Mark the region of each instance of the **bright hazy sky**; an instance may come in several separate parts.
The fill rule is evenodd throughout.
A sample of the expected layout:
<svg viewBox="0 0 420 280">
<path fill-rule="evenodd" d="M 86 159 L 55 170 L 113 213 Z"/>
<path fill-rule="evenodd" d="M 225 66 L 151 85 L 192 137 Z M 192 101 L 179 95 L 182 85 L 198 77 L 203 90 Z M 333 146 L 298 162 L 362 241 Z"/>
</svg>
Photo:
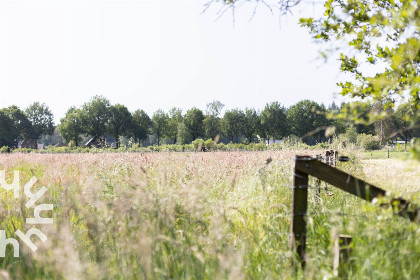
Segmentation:
<svg viewBox="0 0 420 280">
<path fill-rule="evenodd" d="M 117 0 L 74 1 L 56 0 L 36 1 L 0 0 L 0 108 L 14 104 L 24 108 L 34 101 L 45 102 L 54 112 L 56 123 L 70 106 L 79 106 L 95 95 L 103 95 L 112 102 L 126 105 L 131 111 L 140 108 L 151 114 L 159 108 L 167 110 L 174 106 L 187 110 L 194 106 L 204 110 L 208 101 L 219 100 L 225 104 L 225 109 L 252 107 L 262 109 L 267 102 L 276 101 L 289 106 L 303 99 L 310 99 L 327 104 L 333 101 L 340 102 L 336 82 L 344 77 L 339 73 L 337 61 L 331 60 L 325 64 L 319 57 L 320 45 L 314 43 L 306 30 L 298 26 L 298 17 L 311 16 L 320 11 L 318 4 L 307 4 L 293 10 L 294 14 L 280 18 L 261 5 L 253 19 L 249 22 L 254 6 L 250 4 L 237 8 L 234 22 L 230 12 L 217 19 L 218 5 L 213 6 L 202 15 L 203 6 L 208 0 L 127 1 Z"/>
</svg>

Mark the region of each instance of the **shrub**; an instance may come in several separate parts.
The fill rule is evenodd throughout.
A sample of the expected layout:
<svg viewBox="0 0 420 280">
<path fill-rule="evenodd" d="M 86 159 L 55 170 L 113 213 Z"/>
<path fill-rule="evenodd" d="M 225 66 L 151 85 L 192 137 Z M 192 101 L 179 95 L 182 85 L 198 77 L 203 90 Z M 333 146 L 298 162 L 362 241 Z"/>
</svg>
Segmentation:
<svg viewBox="0 0 420 280">
<path fill-rule="evenodd" d="M 315 149 L 329 149 L 331 148 L 331 144 L 330 144 L 327 142 L 320 142 L 322 143 L 318 143 L 312 147 Z"/>
<path fill-rule="evenodd" d="M 63 147 L 58 147 L 51 145 L 49 146 L 47 146 L 45 150 L 37 150 L 37 152 L 42 153 L 42 152 L 55 153 L 70 153 L 74 151 L 74 148 L 69 146 Z"/>
<path fill-rule="evenodd" d="M 410 150 L 412 158 L 415 159 L 420 160 L 420 139 L 418 138 L 413 138 L 411 142 L 411 146 Z"/>
<path fill-rule="evenodd" d="M 262 141 L 254 145 L 254 150 L 265 150 L 266 148 L 266 144 Z"/>
<path fill-rule="evenodd" d="M 276 143 L 274 143 L 269 145 L 268 144 L 267 149 L 272 150 L 281 150 L 282 148 L 282 144 Z"/>
<path fill-rule="evenodd" d="M 25 148 L 16 148 L 18 149 L 14 149 L 13 152 L 28 153 L 30 153 L 37 150 Z"/>
<path fill-rule="evenodd" d="M 215 150 L 216 148 L 216 143 L 211 139 L 209 139 L 204 142 L 204 147 L 208 150 Z"/>
<path fill-rule="evenodd" d="M 224 151 L 226 151 L 226 147 L 224 143 L 220 143 L 216 145 L 217 150 Z"/>
<path fill-rule="evenodd" d="M 196 151 L 199 150 L 201 150 L 202 146 L 203 148 L 204 143 L 203 139 L 197 138 L 199 139 L 197 139 L 191 142 L 193 143 L 190 144 L 193 144 Z"/>
<path fill-rule="evenodd" d="M 396 143 L 395 150 L 399 152 L 406 151 L 406 145 L 404 144 Z"/>
<path fill-rule="evenodd" d="M 238 143 L 240 144 L 237 144 L 237 149 L 240 150 L 247 150 L 247 146 L 242 143 Z"/>
<path fill-rule="evenodd" d="M 357 141 L 358 136 L 356 128 L 352 125 L 346 129 L 346 131 L 343 136 L 344 139 L 343 140 L 348 142 L 351 143 L 356 143 Z"/>
<path fill-rule="evenodd" d="M 357 144 L 361 147 L 367 150 L 377 150 L 381 148 L 381 142 L 379 137 L 368 134 L 359 134 L 357 137 Z"/>
</svg>

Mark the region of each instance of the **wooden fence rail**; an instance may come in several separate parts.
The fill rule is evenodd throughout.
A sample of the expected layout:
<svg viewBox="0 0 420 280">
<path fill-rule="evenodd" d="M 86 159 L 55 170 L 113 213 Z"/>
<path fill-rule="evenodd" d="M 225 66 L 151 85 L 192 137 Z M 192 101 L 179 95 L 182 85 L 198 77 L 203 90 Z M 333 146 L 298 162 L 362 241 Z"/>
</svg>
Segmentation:
<svg viewBox="0 0 420 280">
<path fill-rule="evenodd" d="M 333 167 L 314 158 L 307 156 L 297 156 L 295 160 L 292 199 L 292 210 L 291 225 L 290 246 L 292 251 L 296 251 L 299 257 L 302 267 L 305 268 L 306 240 L 306 220 L 307 206 L 308 184 L 308 176 L 311 175 L 353 195 L 369 201 L 386 195 L 386 191 Z M 414 206 L 414 210 L 409 210 L 409 202 L 401 198 L 395 198 L 390 202 L 398 207 L 397 213 L 401 216 L 409 219 L 413 222 L 419 223 L 420 219 L 420 208 Z"/>
</svg>

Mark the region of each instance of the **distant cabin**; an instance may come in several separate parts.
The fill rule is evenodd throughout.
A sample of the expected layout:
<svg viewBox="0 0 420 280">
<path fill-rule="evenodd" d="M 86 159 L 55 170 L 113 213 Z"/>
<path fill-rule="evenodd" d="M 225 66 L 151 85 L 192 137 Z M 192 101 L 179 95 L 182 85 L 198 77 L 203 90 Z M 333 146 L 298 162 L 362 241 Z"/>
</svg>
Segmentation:
<svg viewBox="0 0 420 280">
<path fill-rule="evenodd" d="M 101 137 L 92 137 L 83 145 L 86 147 L 93 148 L 101 148 L 106 147 L 105 140 L 100 138 Z"/>
<path fill-rule="evenodd" d="M 406 144 L 406 141 L 402 140 L 399 140 L 395 141 L 391 141 L 391 143 L 395 145 L 396 144 Z M 407 142 L 409 142 L 408 140 Z"/>
<path fill-rule="evenodd" d="M 18 142 L 18 148 L 35 149 L 44 149 L 44 145 L 42 144 L 38 144 L 36 139 L 24 138 L 26 139 L 20 140 Z"/>
<path fill-rule="evenodd" d="M 282 144 L 282 140 L 274 139 L 276 140 L 268 139 L 266 141 L 266 145 L 270 145 L 275 143 L 280 144 Z"/>
</svg>

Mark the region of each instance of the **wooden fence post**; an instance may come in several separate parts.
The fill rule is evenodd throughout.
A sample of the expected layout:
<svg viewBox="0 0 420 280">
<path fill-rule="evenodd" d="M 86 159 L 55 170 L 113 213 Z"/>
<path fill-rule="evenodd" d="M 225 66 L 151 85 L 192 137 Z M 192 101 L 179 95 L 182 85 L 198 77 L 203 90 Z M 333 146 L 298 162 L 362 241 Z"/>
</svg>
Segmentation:
<svg viewBox="0 0 420 280">
<path fill-rule="evenodd" d="M 334 241 L 334 252 L 333 269 L 333 273 L 335 277 L 342 276 L 345 274 L 348 269 L 350 262 L 350 257 L 352 250 L 351 245 L 352 241 L 352 237 L 348 235 L 337 235 Z"/>
<path fill-rule="evenodd" d="M 373 201 L 375 198 L 386 197 L 386 191 L 331 166 L 308 156 L 296 156 L 294 166 L 292 201 L 292 213 L 291 222 L 290 245 L 291 251 L 297 253 L 303 269 L 305 267 L 306 243 L 306 221 L 308 189 L 308 176 L 310 175 L 337 187 L 342 190 L 368 201 Z M 420 208 L 416 205 L 410 208 L 410 202 L 400 198 L 394 198 L 391 203 L 384 204 L 383 206 L 389 205 L 396 206 L 398 215 L 410 219 L 413 223 L 420 223 Z M 348 157 L 340 156 L 339 161 L 349 161 Z"/>
<path fill-rule="evenodd" d="M 308 184 L 308 174 L 299 171 L 295 168 L 294 171 L 292 201 L 291 233 L 290 236 L 290 247 L 292 252 L 296 252 L 299 258 L 299 260 L 303 269 L 305 266 L 306 244 L 306 218 L 307 206 Z M 308 157 L 295 157 L 295 166 L 300 161 L 304 161 L 308 159 Z"/>
</svg>

